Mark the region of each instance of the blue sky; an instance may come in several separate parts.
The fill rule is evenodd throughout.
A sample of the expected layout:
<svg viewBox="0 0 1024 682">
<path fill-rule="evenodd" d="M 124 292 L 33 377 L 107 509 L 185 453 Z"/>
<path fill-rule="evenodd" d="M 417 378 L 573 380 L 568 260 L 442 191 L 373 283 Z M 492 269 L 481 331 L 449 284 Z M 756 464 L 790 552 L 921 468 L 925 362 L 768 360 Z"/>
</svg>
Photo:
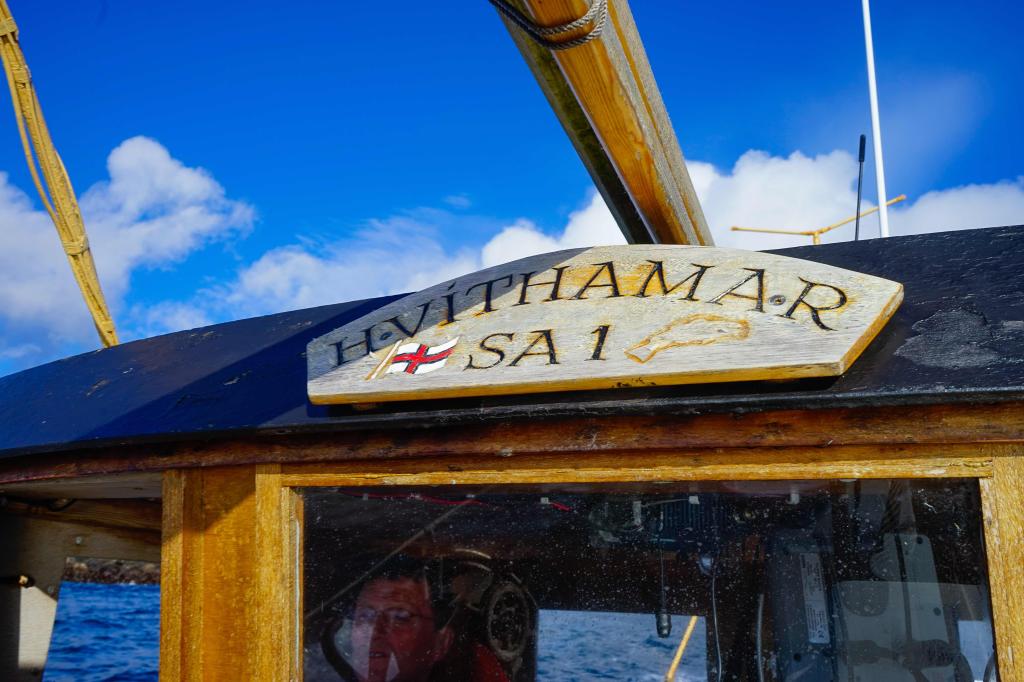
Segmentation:
<svg viewBox="0 0 1024 682">
<path fill-rule="evenodd" d="M 404 290 L 537 249 L 608 241 L 616 235 L 588 177 L 492 7 L 484 0 L 402 6 L 400 14 L 369 3 L 213 1 L 156 3 L 121 0 L 9 0 L 50 128 L 78 192 L 121 334 L 126 339 L 227 319 Z M 763 249 L 802 241 L 733 241 L 725 226 L 736 223 L 786 227 L 815 227 L 851 214 L 857 136 L 870 130 L 860 2 L 714 3 L 634 0 L 631 5 L 668 109 L 719 243 Z M 912 198 L 894 218 L 894 233 L 1024 222 L 1024 139 L 1018 122 L 1024 106 L 1024 50 L 1020 50 L 1021 3 L 876 2 L 872 8 L 889 194 L 907 193 Z M 6 95 L 0 109 L 0 234 L 9 262 L 0 262 L 0 375 L 97 346 L 63 264 L 52 227 L 40 217 Z M 870 167 L 865 198 L 875 200 Z"/>
</svg>

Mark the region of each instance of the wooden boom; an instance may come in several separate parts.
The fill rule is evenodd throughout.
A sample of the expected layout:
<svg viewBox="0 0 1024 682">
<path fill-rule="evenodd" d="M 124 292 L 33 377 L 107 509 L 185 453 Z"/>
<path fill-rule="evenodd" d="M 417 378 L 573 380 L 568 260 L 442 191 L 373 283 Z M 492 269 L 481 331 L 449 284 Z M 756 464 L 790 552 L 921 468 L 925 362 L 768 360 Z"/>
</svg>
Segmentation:
<svg viewBox="0 0 1024 682">
<path fill-rule="evenodd" d="M 553 50 L 541 45 L 506 18 L 507 27 L 622 230 L 628 242 L 712 245 L 713 241 L 626 0 L 607 0 L 607 19 L 599 38 L 566 50 Z M 540 26 L 562 25 L 584 16 L 590 7 L 586 0 L 522 0 L 517 4 Z M 593 25 L 565 38 L 570 41 L 585 34 Z"/>
</svg>

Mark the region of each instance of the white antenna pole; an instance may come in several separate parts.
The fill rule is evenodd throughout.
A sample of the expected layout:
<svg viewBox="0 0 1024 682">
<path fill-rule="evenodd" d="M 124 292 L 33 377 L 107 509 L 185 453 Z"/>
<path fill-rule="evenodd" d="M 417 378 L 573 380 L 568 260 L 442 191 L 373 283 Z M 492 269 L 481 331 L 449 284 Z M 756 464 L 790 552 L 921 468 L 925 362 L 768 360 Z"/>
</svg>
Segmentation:
<svg viewBox="0 0 1024 682">
<path fill-rule="evenodd" d="M 869 4 L 869 0 L 862 0 L 866 52 L 870 103 L 872 121 L 873 143 L 879 211 L 880 237 L 889 237 L 889 231 L 882 148 L 873 49 Z"/>
</svg>

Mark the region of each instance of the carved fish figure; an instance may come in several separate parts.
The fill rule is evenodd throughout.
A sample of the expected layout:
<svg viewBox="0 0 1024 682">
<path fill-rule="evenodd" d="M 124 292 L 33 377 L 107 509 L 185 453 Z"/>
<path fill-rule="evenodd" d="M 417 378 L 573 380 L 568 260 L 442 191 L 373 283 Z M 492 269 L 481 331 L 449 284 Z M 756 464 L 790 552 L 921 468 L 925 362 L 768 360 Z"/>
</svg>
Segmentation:
<svg viewBox="0 0 1024 682">
<path fill-rule="evenodd" d="M 673 348 L 697 345 L 705 345 L 725 341 L 746 339 L 750 332 L 748 322 L 743 319 L 737 319 L 711 314 L 696 314 L 677 319 L 657 330 L 639 342 L 623 351 L 629 358 L 640 363 L 645 363 L 661 352 Z"/>
</svg>

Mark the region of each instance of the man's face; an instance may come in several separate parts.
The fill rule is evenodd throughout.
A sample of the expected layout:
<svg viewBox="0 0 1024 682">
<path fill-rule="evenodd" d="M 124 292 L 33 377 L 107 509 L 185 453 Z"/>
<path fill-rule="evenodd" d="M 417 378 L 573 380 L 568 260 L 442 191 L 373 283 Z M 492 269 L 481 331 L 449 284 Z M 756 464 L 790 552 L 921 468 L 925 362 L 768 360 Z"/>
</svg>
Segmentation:
<svg viewBox="0 0 1024 682">
<path fill-rule="evenodd" d="M 367 682 L 418 682 L 426 679 L 433 665 L 444 656 L 449 644 L 446 631 L 436 632 L 428 585 L 425 580 L 409 578 L 373 580 L 364 586 L 357 600 L 353 614 L 352 639 L 354 666 L 361 679 Z"/>
</svg>

